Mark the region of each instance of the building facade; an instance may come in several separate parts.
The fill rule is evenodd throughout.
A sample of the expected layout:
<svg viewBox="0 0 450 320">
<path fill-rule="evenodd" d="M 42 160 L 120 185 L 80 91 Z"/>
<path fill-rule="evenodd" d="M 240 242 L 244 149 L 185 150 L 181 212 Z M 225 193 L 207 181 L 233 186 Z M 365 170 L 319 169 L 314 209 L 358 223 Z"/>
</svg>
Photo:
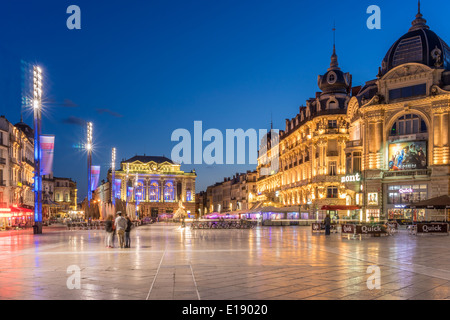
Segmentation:
<svg viewBox="0 0 450 320">
<path fill-rule="evenodd" d="M 416 18 L 408 32 L 397 40 L 391 47 L 383 60 L 376 79 L 369 81 L 349 103 L 347 119 L 350 123 L 350 139 L 345 148 L 348 161 L 347 172 L 361 172 L 361 183 L 348 185 L 354 192 L 364 194 L 364 220 L 375 219 L 391 219 L 411 221 L 441 219 L 443 218 L 434 216 L 435 212 L 419 209 L 404 208 L 419 201 L 449 194 L 450 178 L 449 150 L 450 72 L 450 50 L 448 45 L 430 29 L 419 8 Z"/>
<path fill-rule="evenodd" d="M 346 158 L 345 149 L 349 136 L 349 123 L 346 116 L 348 103 L 355 91 L 352 87 L 352 78 L 349 73 L 345 73 L 340 69 L 335 48 L 333 47 L 330 66 L 325 74 L 318 76 L 318 85 L 321 91 L 299 108 L 299 112 L 293 119 L 286 119 L 286 125 L 285 130 L 279 133 L 279 142 L 271 141 L 270 148 L 260 148 L 258 167 L 259 176 L 258 183 L 258 200 L 270 205 L 281 205 L 285 207 L 291 207 L 299 213 L 298 218 L 315 219 L 326 211 L 331 211 L 333 218 L 338 218 L 339 211 L 323 209 L 327 206 L 346 206 L 349 202 L 347 188 L 342 179 L 346 174 Z M 266 170 L 267 164 L 274 161 L 272 154 L 278 154 L 279 158 L 278 170 L 267 172 L 270 174 L 262 174 L 262 170 Z M 270 150 L 271 162 L 265 159 Z M 346 216 L 351 214 L 345 211 Z"/>
<path fill-rule="evenodd" d="M 352 87 L 351 75 L 340 70 L 334 48 L 330 67 L 324 75 L 318 77 L 318 85 L 321 90 L 314 99 L 310 99 L 295 118 L 287 119 L 285 131 L 280 132 L 279 145 L 261 146 L 258 161 L 258 200 L 266 205 L 276 204 L 286 207 L 296 207 L 302 218 L 317 219 L 330 212 L 332 217 L 349 218 L 364 221 L 394 220 L 413 221 L 443 219 L 442 213 L 407 207 L 421 201 L 450 193 L 449 115 L 450 105 L 450 47 L 431 30 L 420 12 L 420 8 L 407 33 L 401 37 L 391 46 L 383 60 L 376 79 L 368 81 L 362 86 Z M 267 172 L 269 152 L 279 152 L 279 170 Z"/>
<path fill-rule="evenodd" d="M 115 171 L 115 180 L 111 193 L 115 193 L 115 198 L 120 199 L 130 204 L 137 206 L 140 213 L 145 216 L 157 217 L 160 214 L 171 214 L 176 212 L 181 202 L 188 214 L 194 214 L 195 210 L 195 181 L 197 176 L 194 170 L 190 172 L 183 172 L 180 165 L 165 157 L 153 156 L 147 156 L 136 156 L 121 162 L 121 168 Z M 111 181 L 111 170 L 108 174 L 108 181 Z"/>
<path fill-rule="evenodd" d="M 252 205 L 257 199 L 257 170 L 253 171 L 248 171 L 245 173 L 237 173 L 231 177 L 226 177 L 223 182 L 220 182 L 210 186 L 208 186 L 203 196 L 207 200 L 204 200 L 205 208 L 204 213 L 226 213 L 250 209 Z"/>
</svg>

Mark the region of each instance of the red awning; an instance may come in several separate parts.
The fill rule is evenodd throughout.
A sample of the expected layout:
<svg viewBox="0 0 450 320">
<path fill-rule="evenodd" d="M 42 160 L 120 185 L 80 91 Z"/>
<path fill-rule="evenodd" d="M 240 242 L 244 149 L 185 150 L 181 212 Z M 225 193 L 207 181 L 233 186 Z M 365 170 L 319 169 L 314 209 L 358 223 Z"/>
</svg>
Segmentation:
<svg viewBox="0 0 450 320">
<path fill-rule="evenodd" d="M 331 210 L 329 211 L 338 210 L 357 210 L 362 208 L 360 206 L 350 205 L 324 205 L 326 206 L 322 206 L 321 210 Z"/>
</svg>

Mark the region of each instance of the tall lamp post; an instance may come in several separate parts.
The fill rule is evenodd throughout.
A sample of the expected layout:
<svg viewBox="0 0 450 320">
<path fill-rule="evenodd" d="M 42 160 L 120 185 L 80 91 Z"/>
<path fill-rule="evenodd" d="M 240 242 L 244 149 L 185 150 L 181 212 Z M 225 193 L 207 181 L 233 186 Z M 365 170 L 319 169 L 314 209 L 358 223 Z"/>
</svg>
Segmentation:
<svg viewBox="0 0 450 320">
<path fill-rule="evenodd" d="M 87 142 L 86 146 L 87 152 L 87 160 L 88 180 L 88 193 L 87 197 L 88 201 L 88 206 L 90 209 L 90 204 L 92 197 L 91 183 L 92 179 L 92 174 L 91 170 L 92 162 L 92 136 L 93 126 L 92 122 L 88 122 L 87 125 Z"/>
<path fill-rule="evenodd" d="M 42 188 L 41 165 L 41 150 L 40 146 L 41 126 L 41 113 L 42 91 L 42 70 L 39 66 L 34 66 L 33 71 L 33 99 L 34 121 L 34 218 L 35 224 L 33 229 L 35 234 L 42 234 Z"/>
<path fill-rule="evenodd" d="M 112 148 L 112 154 L 111 173 L 111 193 L 112 191 L 111 197 L 111 201 L 114 207 L 115 205 L 115 170 L 116 152 L 116 148 Z"/>
</svg>

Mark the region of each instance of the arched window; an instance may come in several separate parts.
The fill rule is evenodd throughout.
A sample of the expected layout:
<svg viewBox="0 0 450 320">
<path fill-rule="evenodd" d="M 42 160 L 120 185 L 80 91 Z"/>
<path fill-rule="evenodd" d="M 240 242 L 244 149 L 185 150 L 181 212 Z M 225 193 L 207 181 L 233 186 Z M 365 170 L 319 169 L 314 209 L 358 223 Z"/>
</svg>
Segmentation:
<svg viewBox="0 0 450 320">
<path fill-rule="evenodd" d="M 192 193 L 190 189 L 187 189 L 186 192 L 186 201 L 192 201 Z"/>
<path fill-rule="evenodd" d="M 160 191 L 159 186 L 157 181 L 152 181 L 150 185 L 149 192 L 149 200 L 155 202 L 159 201 L 159 195 Z"/>
<path fill-rule="evenodd" d="M 391 128 L 389 135 L 392 136 L 399 136 L 413 134 L 422 133 L 426 133 L 427 129 L 425 121 L 419 116 L 414 114 L 407 114 L 399 118 L 398 118 Z"/>
<path fill-rule="evenodd" d="M 173 201 L 175 200 L 174 191 L 174 186 L 172 181 L 169 181 L 165 183 L 164 190 L 164 200 L 167 201 Z"/>
<path fill-rule="evenodd" d="M 136 201 L 143 201 L 144 199 L 144 181 L 142 180 L 138 180 L 136 187 L 135 196 Z"/>
</svg>

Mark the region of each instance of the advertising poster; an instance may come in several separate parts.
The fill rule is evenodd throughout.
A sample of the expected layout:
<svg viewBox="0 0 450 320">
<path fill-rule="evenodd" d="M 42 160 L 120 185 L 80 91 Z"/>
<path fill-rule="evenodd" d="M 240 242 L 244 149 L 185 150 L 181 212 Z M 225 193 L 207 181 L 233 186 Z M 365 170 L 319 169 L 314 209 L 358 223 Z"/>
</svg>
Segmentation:
<svg viewBox="0 0 450 320">
<path fill-rule="evenodd" d="M 120 200 L 121 196 L 121 179 L 115 179 L 115 187 L 114 191 L 115 193 L 115 198 L 119 198 Z"/>
<path fill-rule="evenodd" d="M 378 193 L 368 193 L 368 205 L 378 205 Z"/>
<path fill-rule="evenodd" d="M 388 155 L 389 159 L 389 170 L 392 171 L 404 170 L 408 170 L 427 169 L 427 145 L 426 141 L 409 141 L 407 142 L 403 142 L 393 143 L 389 145 Z"/>
<path fill-rule="evenodd" d="M 97 188 L 99 180 L 100 174 L 100 166 L 91 166 L 91 190 L 93 191 Z"/>
<path fill-rule="evenodd" d="M 54 154 L 54 146 L 55 136 L 46 135 L 42 135 L 40 136 L 41 158 L 41 175 L 48 175 L 52 173 L 53 162 Z"/>
</svg>

